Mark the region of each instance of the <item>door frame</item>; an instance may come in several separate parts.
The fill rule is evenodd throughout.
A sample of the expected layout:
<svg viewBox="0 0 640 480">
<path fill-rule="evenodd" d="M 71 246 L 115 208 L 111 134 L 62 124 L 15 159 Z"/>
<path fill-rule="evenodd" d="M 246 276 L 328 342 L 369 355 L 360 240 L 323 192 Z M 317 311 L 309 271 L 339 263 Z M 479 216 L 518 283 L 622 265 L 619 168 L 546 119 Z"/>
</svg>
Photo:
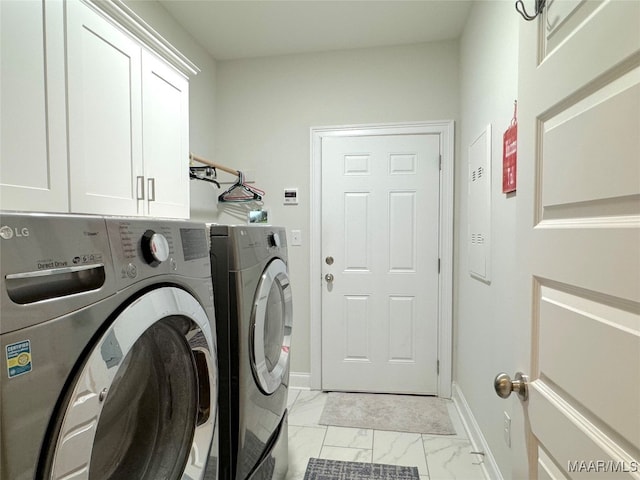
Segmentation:
<svg viewBox="0 0 640 480">
<path fill-rule="evenodd" d="M 310 202 L 310 339 L 321 339 L 322 327 L 322 177 L 322 139 L 328 137 L 345 137 L 422 134 L 438 134 L 440 138 L 441 160 L 440 184 L 439 233 L 439 248 L 440 268 L 438 302 L 438 351 L 439 367 L 437 392 L 440 397 L 451 398 L 452 390 L 452 369 L 453 357 L 452 352 L 453 308 L 453 239 L 454 191 L 454 120 L 385 124 L 370 124 L 339 126 L 311 127 L 310 132 L 311 159 Z M 322 390 L 322 341 L 310 340 L 310 387 L 314 390 Z"/>
</svg>

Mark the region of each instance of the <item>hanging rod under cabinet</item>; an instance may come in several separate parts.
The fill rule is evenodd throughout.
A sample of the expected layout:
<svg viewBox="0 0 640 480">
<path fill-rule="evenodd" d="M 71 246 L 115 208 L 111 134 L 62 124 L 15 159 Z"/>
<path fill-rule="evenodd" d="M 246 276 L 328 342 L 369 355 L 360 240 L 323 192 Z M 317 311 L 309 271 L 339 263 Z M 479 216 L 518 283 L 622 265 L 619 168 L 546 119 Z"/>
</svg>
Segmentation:
<svg viewBox="0 0 640 480">
<path fill-rule="evenodd" d="M 190 160 L 195 161 L 225 172 L 238 176 L 238 181 L 217 197 L 220 202 L 228 202 L 237 203 L 255 201 L 261 201 L 266 192 L 256 187 L 248 185 L 245 180 L 244 174 L 241 171 L 224 166 L 190 153 Z M 237 191 L 241 191 L 239 196 Z"/>
<path fill-rule="evenodd" d="M 219 170 L 229 173 L 233 175 L 240 176 L 241 172 L 238 170 L 228 167 L 219 164 L 204 158 L 196 155 L 190 152 L 189 156 L 190 160 L 205 164 Z"/>
</svg>

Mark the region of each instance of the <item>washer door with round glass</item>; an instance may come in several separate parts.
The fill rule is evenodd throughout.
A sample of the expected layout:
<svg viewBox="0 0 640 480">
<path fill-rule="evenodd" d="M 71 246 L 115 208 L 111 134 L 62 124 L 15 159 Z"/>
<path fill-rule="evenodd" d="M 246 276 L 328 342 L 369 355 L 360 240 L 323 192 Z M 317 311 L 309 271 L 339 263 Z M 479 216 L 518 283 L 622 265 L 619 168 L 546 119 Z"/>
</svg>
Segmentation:
<svg viewBox="0 0 640 480">
<path fill-rule="evenodd" d="M 213 436 L 217 401 L 217 377 L 212 329 L 205 311 L 195 298 L 183 290 L 172 287 L 163 287 L 144 294 L 120 313 L 89 354 L 66 398 L 66 409 L 54 435 L 44 477 L 49 479 L 74 478 L 109 480 L 133 479 L 140 480 L 166 480 L 202 478 Z"/>
<path fill-rule="evenodd" d="M 251 337 L 252 366 L 255 378 L 261 390 L 267 394 L 272 394 L 285 380 L 288 373 L 292 320 L 292 311 L 291 288 L 287 272 L 287 266 L 281 259 L 277 258 L 269 263 L 262 275 L 255 294 L 251 320 Z"/>
</svg>

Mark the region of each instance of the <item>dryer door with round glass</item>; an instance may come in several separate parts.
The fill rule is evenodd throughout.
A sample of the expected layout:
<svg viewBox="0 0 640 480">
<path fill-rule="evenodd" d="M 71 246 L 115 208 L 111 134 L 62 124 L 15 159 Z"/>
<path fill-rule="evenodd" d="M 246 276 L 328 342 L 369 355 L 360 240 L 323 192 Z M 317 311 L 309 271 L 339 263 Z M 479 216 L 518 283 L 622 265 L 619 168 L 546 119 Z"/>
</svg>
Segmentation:
<svg viewBox="0 0 640 480">
<path fill-rule="evenodd" d="M 170 480 L 202 477 L 213 435 L 217 401 L 215 351 L 210 323 L 205 311 L 195 298 L 183 290 L 172 287 L 163 287 L 148 292 L 126 307 L 115 319 L 88 355 L 66 397 L 62 416 L 51 444 L 53 448 L 48 456 L 43 477 L 52 479 L 69 478 L 107 479 Z"/>
<path fill-rule="evenodd" d="M 292 310 L 291 289 L 286 265 L 281 259 L 277 258 L 269 262 L 262 275 L 254 299 L 251 321 L 251 362 L 255 378 L 261 390 L 267 394 L 273 394 L 286 378 L 288 372 L 292 322 Z"/>
</svg>

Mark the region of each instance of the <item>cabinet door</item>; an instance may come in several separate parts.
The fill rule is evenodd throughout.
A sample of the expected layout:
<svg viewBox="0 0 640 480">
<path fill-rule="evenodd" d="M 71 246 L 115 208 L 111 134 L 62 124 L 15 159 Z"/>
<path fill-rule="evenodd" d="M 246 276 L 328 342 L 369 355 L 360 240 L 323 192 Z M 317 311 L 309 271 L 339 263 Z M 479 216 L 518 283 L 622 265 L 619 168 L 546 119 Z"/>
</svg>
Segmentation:
<svg viewBox="0 0 640 480">
<path fill-rule="evenodd" d="M 189 126 L 188 111 L 188 80 L 173 68 L 147 51 L 143 53 L 142 77 L 144 169 L 147 187 L 146 211 L 148 215 L 160 217 L 189 218 L 189 191 L 188 158 Z"/>
<path fill-rule="evenodd" d="M 141 57 L 141 46 L 127 35 L 84 3 L 68 0 L 67 5 L 67 70 L 68 84 L 70 194 L 71 212 L 123 215 L 142 215 L 138 200 L 144 193 L 137 188 L 142 182 Z"/>
<path fill-rule="evenodd" d="M 2 61 L 0 84 L 1 113 L 0 124 L 0 190 L 1 208 L 7 210 L 62 212 L 68 211 L 68 192 L 67 173 L 64 65 L 63 9 L 61 2 L 1 0 L 0 5 L 0 57 Z"/>
</svg>

